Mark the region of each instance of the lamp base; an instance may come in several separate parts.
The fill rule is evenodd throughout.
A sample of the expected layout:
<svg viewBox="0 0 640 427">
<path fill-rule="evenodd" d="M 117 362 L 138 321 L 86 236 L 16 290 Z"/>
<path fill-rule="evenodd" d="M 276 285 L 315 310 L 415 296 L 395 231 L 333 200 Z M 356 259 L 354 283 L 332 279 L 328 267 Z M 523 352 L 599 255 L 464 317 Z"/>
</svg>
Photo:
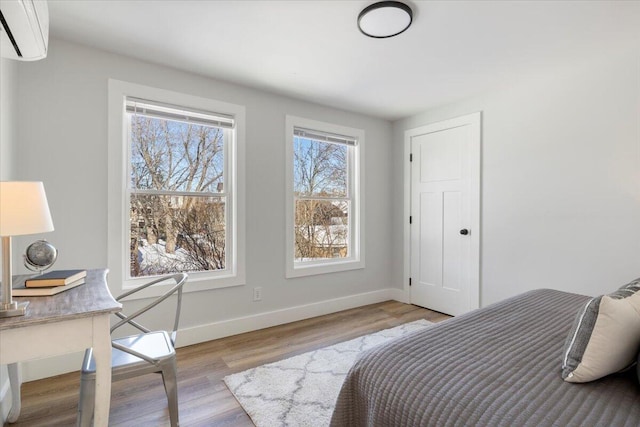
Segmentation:
<svg viewBox="0 0 640 427">
<path fill-rule="evenodd" d="M 26 311 L 26 307 L 27 307 L 29 303 L 28 301 L 19 303 L 15 302 L 6 305 L 0 304 L 0 318 L 12 317 L 25 315 Z"/>
</svg>

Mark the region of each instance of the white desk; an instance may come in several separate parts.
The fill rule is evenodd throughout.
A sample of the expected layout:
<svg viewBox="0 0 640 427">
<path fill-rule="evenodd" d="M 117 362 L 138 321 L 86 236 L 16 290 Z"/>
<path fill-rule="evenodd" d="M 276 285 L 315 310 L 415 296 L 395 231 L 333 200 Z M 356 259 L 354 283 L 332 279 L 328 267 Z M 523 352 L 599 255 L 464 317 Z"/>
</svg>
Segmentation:
<svg viewBox="0 0 640 427">
<path fill-rule="evenodd" d="M 29 300 L 26 316 L 0 318 L 0 364 L 9 364 L 9 370 L 13 401 L 8 421 L 16 421 L 20 412 L 20 381 L 17 362 L 39 359 L 81 351 L 93 346 L 96 365 L 96 384 L 94 425 L 107 427 L 108 423 L 110 403 L 111 381 L 111 359 L 110 314 L 121 310 L 121 304 L 115 301 L 108 289 L 106 279 L 108 269 L 88 270 L 85 284 L 53 296 L 43 297 L 14 297 L 17 302 Z M 26 276 L 21 276 L 22 281 Z"/>
</svg>

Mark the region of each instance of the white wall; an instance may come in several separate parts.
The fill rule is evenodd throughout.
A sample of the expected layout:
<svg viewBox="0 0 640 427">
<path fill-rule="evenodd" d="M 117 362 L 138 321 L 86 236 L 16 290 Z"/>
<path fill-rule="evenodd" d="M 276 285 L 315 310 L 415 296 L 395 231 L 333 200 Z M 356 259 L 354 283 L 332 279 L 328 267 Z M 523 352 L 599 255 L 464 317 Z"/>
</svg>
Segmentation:
<svg viewBox="0 0 640 427">
<path fill-rule="evenodd" d="M 392 171 L 387 161 L 391 153 L 391 124 L 386 121 L 324 107 L 214 80 L 172 69 L 54 39 L 50 42 L 49 55 L 45 60 L 20 66 L 19 84 L 20 178 L 42 180 L 45 185 L 55 228 L 54 232 L 21 240 L 19 251 L 38 237 L 45 237 L 59 249 L 57 268 L 95 268 L 107 266 L 107 79 L 111 78 L 195 95 L 246 106 L 246 188 L 247 284 L 243 286 L 187 294 L 184 299 L 182 344 L 194 342 L 342 309 L 349 306 L 389 299 L 391 276 L 389 253 L 391 210 L 387 197 L 391 189 Z M 365 241 L 367 247 L 366 269 L 285 280 L 284 210 L 285 206 L 285 114 L 290 114 L 365 130 L 366 157 L 365 162 L 366 196 Z M 40 368 L 30 365 L 25 373 L 28 378 L 35 378 L 59 371 L 50 363 Z M 252 302 L 252 288 L 262 286 L 262 302 Z"/>
<path fill-rule="evenodd" d="M 17 74 L 18 67 L 16 61 L 0 58 L 0 180 L 10 180 L 15 179 L 17 156 L 17 137 L 18 133 L 17 118 L 18 93 Z M 0 424 L 3 424 L 9 410 L 9 399 L 4 398 L 8 390 L 8 378 L 5 366 L 0 366 Z M 2 269 L 0 265 L 0 274 Z"/>
<path fill-rule="evenodd" d="M 433 109 L 394 123 L 394 205 L 402 207 L 404 130 L 477 111 L 483 111 L 482 186 L 481 302 L 482 306 L 531 289 L 545 287 L 592 295 L 609 292 L 640 275 L 640 56 L 637 49 L 613 56 L 594 54 L 592 59 L 556 67 L 545 74 L 526 75 L 482 96 Z M 402 248 L 403 211 L 397 208 L 394 212 L 394 249 L 399 253 Z M 396 259 L 394 265 L 394 285 L 402 289 L 402 260 Z"/>
<path fill-rule="evenodd" d="M 17 84 L 17 62 L 2 58 L 0 60 L 0 180 L 11 180 L 15 173 L 17 137 L 17 103 L 18 99 Z"/>
</svg>

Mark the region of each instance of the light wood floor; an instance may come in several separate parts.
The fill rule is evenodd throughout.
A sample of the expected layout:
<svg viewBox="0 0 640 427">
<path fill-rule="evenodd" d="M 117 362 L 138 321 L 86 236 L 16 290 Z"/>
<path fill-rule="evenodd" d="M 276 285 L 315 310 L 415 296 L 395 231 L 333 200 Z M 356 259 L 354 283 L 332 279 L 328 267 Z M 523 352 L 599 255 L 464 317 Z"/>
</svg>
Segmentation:
<svg viewBox="0 0 640 427">
<path fill-rule="evenodd" d="M 433 322 L 444 321 L 448 316 L 418 307 L 393 301 L 390 301 L 234 336 L 178 349 L 179 408 L 181 426 L 238 427 L 254 425 L 222 381 L 226 375 L 299 354 L 418 319 L 426 319 Z M 74 426 L 78 399 L 79 371 L 24 384 L 22 388 L 23 408 L 18 422 L 10 426 L 26 427 Z M 160 375 L 151 374 L 140 378 L 113 383 L 110 417 L 110 426 L 169 426 L 166 398 Z"/>
</svg>

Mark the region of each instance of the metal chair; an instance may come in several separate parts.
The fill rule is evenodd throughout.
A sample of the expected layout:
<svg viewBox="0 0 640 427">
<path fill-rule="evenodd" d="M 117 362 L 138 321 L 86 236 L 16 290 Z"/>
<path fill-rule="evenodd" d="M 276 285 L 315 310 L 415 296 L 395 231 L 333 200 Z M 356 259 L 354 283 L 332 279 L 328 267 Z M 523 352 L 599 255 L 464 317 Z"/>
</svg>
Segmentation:
<svg viewBox="0 0 640 427">
<path fill-rule="evenodd" d="M 118 328 L 126 324 L 133 326 L 143 333 L 112 340 L 112 381 L 139 376 L 149 373 L 161 373 L 168 401 L 171 427 L 179 427 L 178 410 L 177 381 L 176 377 L 177 371 L 175 344 L 180 315 L 182 296 L 182 289 L 187 280 L 187 274 L 179 273 L 168 276 L 164 276 L 120 295 L 116 300 L 120 301 L 144 289 L 165 281 L 172 280 L 176 283 L 169 290 L 149 304 L 128 316 L 120 312 L 114 314 L 121 319 L 111 329 L 111 333 Z M 90 426 L 94 409 L 95 387 L 95 362 L 92 356 L 92 348 L 86 350 L 81 372 L 80 398 L 78 408 L 77 425 L 82 427 Z M 177 305 L 172 333 L 161 331 L 152 331 L 138 323 L 134 319 L 156 306 L 177 292 Z"/>
</svg>

